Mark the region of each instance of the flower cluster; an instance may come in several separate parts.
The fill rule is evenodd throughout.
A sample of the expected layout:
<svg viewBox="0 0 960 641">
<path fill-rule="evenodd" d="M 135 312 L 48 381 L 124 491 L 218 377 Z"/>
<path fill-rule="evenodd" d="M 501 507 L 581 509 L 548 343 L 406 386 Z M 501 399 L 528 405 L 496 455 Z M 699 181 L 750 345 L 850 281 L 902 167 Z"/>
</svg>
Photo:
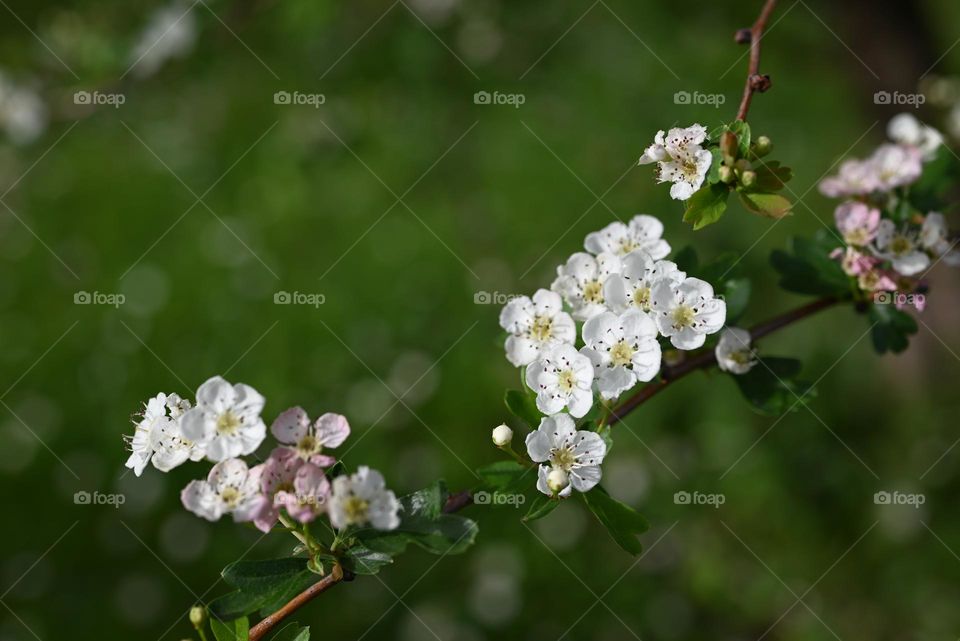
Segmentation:
<svg viewBox="0 0 960 641">
<path fill-rule="evenodd" d="M 901 291 L 907 293 L 916 291 L 920 286 L 920 277 L 939 259 L 948 264 L 960 266 L 960 255 L 949 238 L 945 218 L 938 212 L 915 211 L 909 201 L 907 189 L 919 180 L 926 164 L 935 159 L 943 141 L 942 134 L 908 114 L 901 114 L 890 120 L 887 133 L 892 142 L 884 143 L 866 160 L 848 160 L 842 164 L 837 175 L 826 178 L 819 185 L 821 192 L 828 196 L 845 199 L 835 210 L 835 224 L 845 247 L 834 250 L 832 256 L 840 262 L 844 272 L 855 280 L 859 290 L 868 293 Z M 910 298 L 918 308 L 922 308 L 924 297 Z"/>
<path fill-rule="evenodd" d="M 701 146 L 708 138 L 706 128 L 697 123 L 685 128 L 673 128 L 665 133 L 662 129 L 655 135 L 654 143 L 647 148 L 639 160 L 639 164 L 657 163 L 656 178 L 659 183 L 668 182 L 672 183 L 670 191 L 671 198 L 678 200 L 687 200 L 700 188 L 710 168 L 713 158 L 711 152 Z"/>
<path fill-rule="evenodd" d="M 540 289 L 531 297 L 514 297 L 500 312 L 500 325 L 509 333 L 505 343 L 506 357 L 514 366 L 525 367 L 524 381 L 535 396 L 536 407 L 544 416 L 537 431 L 527 437 L 528 456 L 541 465 L 538 489 L 549 495 L 568 496 L 571 488 L 585 492 L 598 482 L 606 445 L 595 432 L 576 429 L 575 419 L 583 418 L 594 406 L 596 394 L 607 404 L 638 384 L 652 380 L 661 370 L 661 338 L 682 351 L 702 347 L 707 335 L 722 329 L 727 314 L 724 301 L 715 297 L 711 284 L 686 275 L 676 264 L 665 259 L 672 249 L 662 237 L 663 225 L 656 217 L 638 214 L 629 223 L 615 222 L 585 238 L 585 252 L 574 253 L 558 270 L 550 290 Z M 510 439 L 493 435 L 499 446 Z"/>
<path fill-rule="evenodd" d="M 251 467 L 240 457 L 253 454 L 266 438 L 266 427 L 261 416 L 266 401 L 254 388 L 243 384 L 232 385 L 220 377 L 212 377 L 198 388 L 195 405 L 175 394 L 160 394 L 149 400 L 135 422 L 135 430 L 128 443 L 132 452 L 126 464 L 138 477 L 150 461 L 158 469 L 165 472 L 187 461 L 208 460 L 215 463 L 205 479 L 191 481 L 180 494 L 184 508 L 212 522 L 229 513 L 236 522 L 250 522 L 266 533 L 286 514 L 295 521 L 306 524 L 325 512 L 334 528 L 342 530 L 352 526 L 368 526 L 385 531 L 398 527 L 400 505 L 393 492 L 386 489 L 383 475 L 362 465 L 353 476 L 342 472 L 330 479 L 330 468 L 338 461 L 326 451 L 341 445 L 351 433 L 346 417 L 328 412 L 312 422 L 303 408 L 295 407 L 280 413 L 269 430 L 278 443 L 265 461 Z"/>
</svg>

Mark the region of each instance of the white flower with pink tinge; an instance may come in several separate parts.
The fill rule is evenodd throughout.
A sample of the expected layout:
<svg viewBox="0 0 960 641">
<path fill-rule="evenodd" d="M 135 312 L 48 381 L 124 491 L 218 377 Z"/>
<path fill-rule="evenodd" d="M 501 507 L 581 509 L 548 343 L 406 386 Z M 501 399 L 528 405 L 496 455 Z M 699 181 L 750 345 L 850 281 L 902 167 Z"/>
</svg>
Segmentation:
<svg viewBox="0 0 960 641">
<path fill-rule="evenodd" d="M 913 115 L 909 113 L 901 113 L 891 119 L 887 127 L 887 133 L 890 139 L 901 145 L 916 147 L 922 154 L 923 160 L 928 161 L 933 159 L 944 140 L 943 136 L 937 129 L 922 123 Z"/>
<path fill-rule="evenodd" d="M 292 518 L 302 523 L 310 522 L 326 510 L 330 495 L 331 487 L 322 469 L 312 464 L 307 463 L 300 466 L 295 475 L 293 482 L 293 492 L 278 493 L 275 498 L 275 502 L 280 502 Z"/>
<path fill-rule="evenodd" d="M 723 327 L 726 317 L 726 306 L 723 300 L 715 298 L 713 287 L 705 281 L 690 277 L 678 284 L 666 279 L 659 281 L 652 290 L 652 309 L 661 334 L 669 338 L 674 347 L 683 350 L 697 349 L 703 345 L 707 334 L 713 334 Z"/>
<path fill-rule="evenodd" d="M 300 407 L 293 407 L 280 414 L 271 426 L 271 432 L 276 439 L 295 455 L 320 467 L 332 466 L 336 459 L 323 453 L 323 448 L 335 448 L 342 444 L 350 434 L 350 427 L 346 417 L 333 413 L 325 413 L 311 424 L 307 413 Z"/>
<path fill-rule="evenodd" d="M 703 149 L 701 145 L 707 138 L 706 128 L 698 124 L 685 128 L 672 128 L 666 133 L 662 130 L 656 134 L 654 143 L 647 148 L 639 160 L 639 164 L 657 163 L 656 177 L 659 183 L 671 182 L 670 196 L 676 200 L 687 200 L 700 188 L 709 170 L 712 160 L 711 151 Z"/>
<path fill-rule="evenodd" d="M 868 245 L 875 237 L 880 223 L 881 215 L 879 210 L 858 201 L 849 201 L 838 206 L 835 211 L 835 219 L 836 225 L 846 243 L 852 245 L 860 247 Z"/>
<path fill-rule="evenodd" d="M 925 270 L 930 264 L 929 255 L 920 248 L 919 240 L 917 234 L 907 228 L 898 229 L 892 220 L 883 220 L 879 225 L 877 234 L 875 239 L 874 252 L 879 258 L 890 261 L 894 270 L 904 276 L 913 276 Z"/>
<path fill-rule="evenodd" d="M 338 476 L 333 480 L 332 491 L 328 504 L 328 512 L 331 523 L 334 527 L 341 530 L 351 526 L 363 526 L 368 525 L 379 530 L 391 530 L 397 528 L 400 523 L 399 513 L 400 505 L 393 492 L 386 489 L 383 476 L 377 471 L 361 465 L 355 474 Z"/>
<path fill-rule="evenodd" d="M 262 509 L 263 497 L 260 492 L 260 477 L 264 466 L 259 465 L 249 469 L 244 460 L 232 458 L 221 461 L 212 467 L 206 480 L 195 480 L 190 482 L 181 493 L 181 501 L 185 508 L 191 512 L 210 521 L 216 521 L 225 514 L 232 514 L 235 522 L 253 521 Z"/>
<path fill-rule="evenodd" d="M 595 255 L 603 253 L 610 253 L 623 256 L 637 250 L 645 252 L 651 259 L 656 260 L 663 258 L 669 254 L 671 250 L 669 243 L 662 238 L 664 228 L 662 222 L 654 216 L 640 214 L 633 217 L 628 224 L 618 221 L 613 222 L 599 231 L 590 233 L 586 236 L 584 245 L 586 250 Z"/>
<path fill-rule="evenodd" d="M 263 463 L 260 478 L 260 491 L 264 499 L 260 510 L 254 520 L 255 526 L 263 532 L 268 532 L 278 520 L 281 509 L 294 502 L 296 492 L 295 483 L 298 471 L 305 465 L 309 465 L 292 450 L 286 447 L 277 447 L 271 453 L 267 460 Z"/>
<path fill-rule="evenodd" d="M 661 348 L 657 341 L 658 331 L 655 322 L 645 313 L 637 309 L 632 309 L 621 315 L 605 312 L 585 322 L 582 331 L 585 346 L 580 352 L 589 358 L 595 368 L 595 379 L 598 391 L 603 399 L 613 399 L 631 388 L 638 382 L 648 382 L 659 373 L 661 362 Z"/>
<path fill-rule="evenodd" d="M 945 264 L 952 266 L 960 266 L 960 250 L 956 249 L 957 241 L 950 242 L 949 233 L 944 216 L 938 212 L 929 212 L 924 219 L 920 233 L 920 240 L 924 248 L 937 257 L 941 258 Z"/>
</svg>

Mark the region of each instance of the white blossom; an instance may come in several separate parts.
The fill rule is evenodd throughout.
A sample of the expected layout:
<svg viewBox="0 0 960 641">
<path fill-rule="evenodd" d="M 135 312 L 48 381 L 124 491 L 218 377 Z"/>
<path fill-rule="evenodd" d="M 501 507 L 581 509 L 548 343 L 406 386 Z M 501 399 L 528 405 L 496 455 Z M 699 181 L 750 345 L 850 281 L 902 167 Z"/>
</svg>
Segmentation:
<svg viewBox="0 0 960 641">
<path fill-rule="evenodd" d="M 622 268 L 619 274 L 614 274 L 608 277 L 604 284 L 604 296 L 607 306 L 614 312 L 621 313 L 630 309 L 638 309 L 645 312 L 650 312 L 652 286 L 663 278 L 679 284 L 687 275 L 678 269 L 675 263 L 665 260 L 651 261 L 643 251 L 635 251 L 622 258 Z"/>
<path fill-rule="evenodd" d="M 606 312 L 592 318 L 584 324 L 582 332 L 585 346 L 580 352 L 589 358 L 595 368 L 595 382 L 602 398 L 613 399 L 639 382 L 646 382 L 655 377 L 660 370 L 661 360 L 661 348 L 657 341 L 658 331 L 655 322 L 645 313 L 637 309 L 632 309 L 621 315 Z"/>
<path fill-rule="evenodd" d="M 539 410 L 546 415 L 555 414 L 567 408 L 572 415 L 579 418 L 585 415 L 590 409 L 593 403 L 592 387 L 595 368 L 587 357 L 577 352 L 575 346 L 563 344 L 548 348 L 539 359 L 527 366 L 525 378 L 527 384 L 536 394 L 536 404 Z"/>
<path fill-rule="evenodd" d="M 209 460 L 218 461 L 237 456 L 249 454 L 256 450 L 266 436 L 266 427 L 260 415 L 265 403 L 264 398 L 253 388 L 244 384 L 232 385 L 217 375 L 203 383 L 197 391 L 196 406 L 185 413 L 181 420 L 182 433 L 187 438 L 204 446 Z"/>
<path fill-rule="evenodd" d="M 377 471 L 361 465 L 355 474 L 337 476 L 332 483 L 332 492 L 327 509 L 331 523 L 336 529 L 343 529 L 349 526 L 362 526 L 368 524 L 379 530 L 392 530 L 399 526 L 400 520 L 398 514 L 400 505 L 392 491 L 386 490 L 383 476 Z"/>
<path fill-rule="evenodd" d="M 654 216 L 641 214 L 633 217 L 628 224 L 617 221 L 611 223 L 599 231 L 588 234 L 585 239 L 585 249 L 595 255 L 610 253 L 623 256 L 640 249 L 655 260 L 663 258 L 669 254 L 671 250 L 670 245 L 662 237 L 664 228 L 662 222 Z"/>
<path fill-rule="evenodd" d="M 922 171 L 922 155 L 919 149 L 907 146 L 892 144 L 884 144 L 877 149 L 868 161 L 876 174 L 878 189 L 882 191 L 888 191 L 898 187 L 909 185 L 918 179 Z"/>
<path fill-rule="evenodd" d="M 695 124 L 685 128 L 671 128 L 667 134 L 662 130 L 657 133 L 654 143 L 647 148 L 639 160 L 639 164 L 657 163 L 657 179 L 659 183 L 668 182 L 674 183 L 669 191 L 672 198 L 678 200 L 687 200 L 700 188 L 709 170 L 712 160 L 711 152 L 702 148 L 701 144 L 706 140 L 707 134 L 705 127 Z"/>
<path fill-rule="evenodd" d="M 652 307 L 660 333 L 669 338 L 674 347 L 684 350 L 696 349 L 703 345 L 707 334 L 715 333 L 722 328 L 726 317 L 726 309 L 725 302 L 714 297 L 713 287 L 705 281 L 695 278 L 687 278 L 678 284 L 666 279 L 659 281 L 654 287 L 652 293 Z"/>
<path fill-rule="evenodd" d="M 751 337 L 748 331 L 740 328 L 732 327 L 724 330 L 721 334 L 720 339 L 715 349 L 715 355 L 720 369 L 734 374 L 745 374 L 757 364 L 756 352 L 751 347 Z"/>
<path fill-rule="evenodd" d="M 542 418 L 538 429 L 528 434 L 526 441 L 527 452 L 533 462 L 542 463 L 538 471 L 537 490 L 549 496 L 568 497 L 574 489 L 586 493 L 601 480 L 601 465 L 606 454 L 606 444 L 597 433 L 585 430 L 577 430 L 573 418 L 565 413 Z"/>
<path fill-rule="evenodd" d="M 889 138 L 897 144 L 915 147 L 920 150 L 924 160 L 929 160 L 933 159 L 944 140 L 943 136 L 937 129 L 922 123 L 913 115 L 909 113 L 901 113 L 890 120 L 887 127 L 887 133 Z"/>
<path fill-rule="evenodd" d="M 260 479 L 262 465 L 249 469 L 243 460 L 229 457 L 213 466 L 206 480 L 192 480 L 181 493 L 181 501 L 185 508 L 195 514 L 210 521 L 215 521 L 225 514 L 232 514 L 235 521 L 252 521 L 263 507 L 264 498 L 260 491 Z"/>
<path fill-rule="evenodd" d="M 619 273 L 621 265 L 620 257 L 610 253 L 602 253 L 595 257 L 583 252 L 577 252 L 570 257 L 566 263 L 557 268 L 557 277 L 551 285 L 551 290 L 561 295 L 573 311 L 572 315 L 575 320 L 585 320 L 606 310 L 603 288 L 604 283 L 611 274 Z"/>
<path fill-rule="evenodd" d="M 501 312 L 499 320 L 501 327 L 509 333 L 505 343 L 506 358 L 515 366 L 524 366 L 536 359 L 545 347 L 559 343 L 573 343 L 576 338 L 576 326 L 570 315 L 562 310 L 562 298 L 558 293 L 543 289 L 539 289 L 532 298 L 524 296 L 513 299 L 507 303 Z"/>
<path fill-rule="evenodd" d="M 884 220 L 880 222 L 875 240 L 874 253 L 880 258 L 890 261 L 894 270 L 904 276 L 913 276 L 925 270 L 930 264 L 929 255 L 920 248 L 917 234 L 904 227 L 898 230 L 894 222 L 890 220 Z"/>
<path fill-rule="evenodd" d="M 135 422 L 134 435 L 126 437 L 131 453 L 124 466 L 133 470 L 136 476 L 140 476 L 154 454 L 162 427 L 171 421 L 166 405 L 166 396 L 163 392 L 145 402 L 143 411 Z"/>
<path fill-rule="evenodd" d="M 923 247 L 937 257 L 941 257 L 944 263 L 953 266 L 960 266 L 960 250 L 956 250 L 957 243 L 949 241 L 949 232 L 943 214 L 936 212 L 930 212 L 925 216 L 920 233 L 920 240 Z"/>
</svg>

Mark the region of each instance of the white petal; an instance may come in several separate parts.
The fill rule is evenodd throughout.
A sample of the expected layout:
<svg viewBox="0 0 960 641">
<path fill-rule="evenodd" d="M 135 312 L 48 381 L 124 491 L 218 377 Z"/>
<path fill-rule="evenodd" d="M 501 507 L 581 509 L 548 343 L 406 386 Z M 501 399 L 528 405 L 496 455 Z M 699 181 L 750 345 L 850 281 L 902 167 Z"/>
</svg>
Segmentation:
<svg viewBox="0 0 960 641">
<path fill-rule="evenodd" d="M 205 406 L 219 413 L 229 407 L 234 405 L 236 398 L 236 393 L 233 387 L 226 380 L 219 376 L 214 376 L 203 383 L 198 389 L 196 396 L 197 404 Z"/>
<path fill-rule="evenodd" d="M 582 466 L 573 468 L 570 473 L 570 482 L 572 487 L 578 491 L 583 492 L 587 492 L 597 485 L 601 479 L 601 469 L 599 465 L 594 466 Z"/>
<path fill-rule="evenodd" d="M 603 399 L 609 400 L 617 397 L 634 386 L 637 380 L 636 375 L 629 368 L 622 366 L 615 366 L 615 367 L 603 369 L 597 379 L 597 388 Z"/>
<path fill-rule="evenodd" d="M 505 350 L 508 361 L 513 365 L 519 367 L 527 365 L 531 363 L 537 359 L 540 353 L 540 344 L 528 338 L 515 336 L 509 336 L 505 342 Z"/>
<path fill-rule="evenodd" d="M 527 452 L 533 462 L 543 462 L 549 459 L 551 444 L 551 440 L 548 432 L 543 429 L 545 418 L 538 429 L 529 433 L 526 438 L 526 444 Z"/>
</svg>

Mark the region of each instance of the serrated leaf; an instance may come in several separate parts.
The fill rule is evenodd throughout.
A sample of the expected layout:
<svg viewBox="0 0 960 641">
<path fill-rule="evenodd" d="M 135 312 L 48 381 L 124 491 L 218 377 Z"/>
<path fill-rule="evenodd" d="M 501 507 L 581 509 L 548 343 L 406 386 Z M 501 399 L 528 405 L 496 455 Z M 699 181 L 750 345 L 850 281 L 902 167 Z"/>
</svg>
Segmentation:
<svg viewBox="0 0 960 641">
<path fill-rule="evenodd" d="M 214 616 L 224 620 L 228 620 L 257 611 L 268 614 L 281 606 L 317 580 L 317 576 L 307 568 L 307 559 L 297 557 L 262 561 L 243 561 L 230 564 L 223 570 L 222 575 L 226 582 L 237 590 L 213 600 L 208 606 Z"/>
<path fill-rule="evenodd" d="M 649 525 L 643 517 L 632 508 L 610 496 L 603 487 L 599 485 L 583 495 L 585 501 L 590 510 L 605 527 L 610 535 L 619 546 L 630 554 L 637 555 L 642 551 L 642 546 L 637 536 L 649 530 Z"/>
<path fill-rule="evenodd" d="M 309 626 L 301 626 L 296 623 L 290 623 L 282 628 L 270 641 L 310 641 L 310 630 Z"/>
<path fill-rule="evenodd" d="M 720 182 L 720 173 L 719 175 L 720 168 L 723 164 L 723 156 L 719 147 L 712 147 L 708 150 L 711 152 L 712 158 L 711 164 L 706 178 L 708 183 L 712 184 Z"/>
<path fill-rule="evenodd" d="M 741 191 L 737 193 L 741 203 L 748 211 L 776 220 L 784 217 L 790 214 L 793 206 L 789 199 L 779 194 L 774 193 L 756 192 L 747 192 Z"/>
<path fill-rule="evenodd" d="M 211 629 L 217 641 L 248 641 L 249 637 L 249 623 L 247 617 L 242 617 L 228 621 L 222 621 L 216 618 L 211 618 L 210 623 Z"/>
<path fill-rule="evenodd" d="M 536 429 L 539 425 L 542 417 L 541 413 L 537 407 L 534 394 L 524 392 L 517 390 L 508 390 L 505 394 L 504 401 L 508 410 L 532 429 Z"/>
<path fill-rule="evenodd" d="M 392 555 L 386 552 L 372 550 L 361 545 L 355 545 L 348 549 L 342 558 L 342 563 L 345 568 L 359 575 L 373 575 L 378 573 L 380 568 L 393 562 Z"/>
<path fill-rule="evenodd" d="M 917 323 L 913 317 L 890 304 L 881 304 L 875 303 L 869 308 L 868 317 L 872 325 L 871 331 L 873 344 L 876 351 L 881 354 L 888 352 L 899 353 L 906 349 L 909 343 L 909 336 L 916 333 L 918 329 Z"/>
<path fill-rule="evenodd" d="M 843 271 L 838 261 L 831 258 L 830 254 L 839 243 L 831 237 L 818 236 L 813 239 L 797 237 L 792 240 L 792 253 L 776 249 L 771 255 L 771 263 L 781 275 L 780 283 L 781 287 L 797 293 L 813 295 L 827 295 L 846 297 L 850 292 L 850 279 Z"/>
<path fill-rule="evenodd" d="M 760 162 L 756 163 L 753 170 L 757 176 L 756 181 L 751 189 L 746 191 L 767 192 L 776 192 L 782 190 L 787 182 L 791 180 L 793 176 L 792 168 L 786 167 L 781 167 L 778 161 Z"/>
<path fill-rule="evenodd" d="M 531 503 L 531 505 L 522 521 L 533 521 L 544 517 L 558 507 L 560 503 L 560 499 L 555 499 L 538 492 Z"/>
<path fill-rule="evenodd" d="M 745 399 L 761 414 L 777 416 L 789 410 L 798 408 L 802 402 L 812 398 L 812 391 L 809 385 L 797 381 L 796 378 L 803 366 L 797 359 L 774 357 L 765 357 L 745 374 L 732 375 Z"/>
<path fill-rule="evenodd" d="M 737 322 L 748 307 L 752 287 L 750 279 L 745 278 L 740 278 L 736 279 L 729 279 L 723 285 L 723 295 L 726 305 L 726 323 L 728 326 Z"/>
<path fill-rule="evenodd" d="M 682 221 L 692 223 L 694 230 L 698 230 L 710 224 L 717 222 L 722 216 L 727 206 L 727 199 L 731 190 L 726 184 L 720 183 L 704 185 L 686 201 L 686 209 Z"/>
<path fill-rule="evenodd" d="M 502 490 L 513 486 L 529 472 L 534 468 L 523 465 L 515 461 L 500 461 L 479 468 L 475 471 L 486 487 L 493 490 Z"/>
</svg>

